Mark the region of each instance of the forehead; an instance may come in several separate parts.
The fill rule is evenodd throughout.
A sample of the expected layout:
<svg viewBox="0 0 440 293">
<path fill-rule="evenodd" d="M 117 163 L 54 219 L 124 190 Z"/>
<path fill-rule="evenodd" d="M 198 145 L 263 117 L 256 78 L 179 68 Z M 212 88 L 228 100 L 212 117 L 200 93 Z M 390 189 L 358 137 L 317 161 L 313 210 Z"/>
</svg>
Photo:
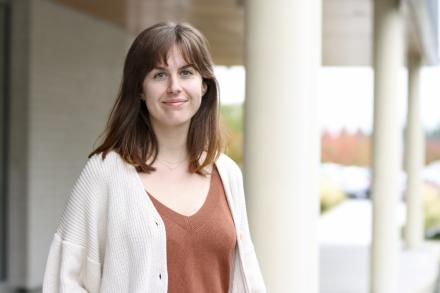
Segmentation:
<svg viewBox="0 0 440 293">
<path fill-rule="evenodd" d="M 172 64 L 183 65 L 195 63 L 191 60 L 190 56 L 191 54 L 187 51 L 189 50 L 185 50 L 184 46 L 177 44 L 173 44 L 167 51 L 157 55 L 155 59 L 155 66 L 163 66 L 168 67 L 170 62 Z"/>
</svg>

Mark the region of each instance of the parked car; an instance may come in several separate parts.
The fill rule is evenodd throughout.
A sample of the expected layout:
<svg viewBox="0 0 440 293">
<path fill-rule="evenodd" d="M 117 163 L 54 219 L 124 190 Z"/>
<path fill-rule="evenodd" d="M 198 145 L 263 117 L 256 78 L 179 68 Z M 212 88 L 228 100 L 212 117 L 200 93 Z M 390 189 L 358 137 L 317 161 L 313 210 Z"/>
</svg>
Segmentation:
<svg viewBox="0 0 440 293">
<path fill-rule="evenodd" d="M 433 161 L 424 168 L 423 173 L 423 180 L 427 182 L 433 184 L 438 187 L 440 187 L 440 161 Z"/>
<path fill-rule="evenodd" d="M 339 185 L 341 189 L 348 197 L 362 199 L 368 198 L 370 192 L 371 178 L 371 173 L 369 169 L 364 167 L 354 166 L 344 166 L 332 163 L 325 163 L 321 165 L 321 176 L 322 180 L 331 180 Z"/>
</svg>

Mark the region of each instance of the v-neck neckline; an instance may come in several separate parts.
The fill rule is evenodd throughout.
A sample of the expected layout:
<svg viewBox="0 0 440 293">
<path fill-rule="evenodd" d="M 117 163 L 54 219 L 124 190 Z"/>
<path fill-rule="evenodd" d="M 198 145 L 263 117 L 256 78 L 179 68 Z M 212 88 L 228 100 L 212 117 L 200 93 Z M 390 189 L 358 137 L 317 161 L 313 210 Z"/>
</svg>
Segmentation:
<svg viewBox="0 0 440 293">
<path fill-rule="evenodd" d="M 177 211 L 166 205 L 156 198 L 154 195 L 144 188 L 144 190 L 147 196 L 149 196 L 152 201 L 153 202 L 159 205 L 159 207 L 163 209 L 174 216 L 174 217 L 181 218 L 187 221 L 192 220 L 199 216 L 199 214 L 201 214 L 208 204 L 211 196 L 212 191 L 213 181 L 214 172 L 218 172 L 217 168 L 214 163 L 213 166 L 211 173 L 211 176 L 209 184 L 209 187 L 203 203 L 199 208 L 197 211 L 190 215 L 185 215 Z M 159 209 L 158 212 L 160 213 Z"/>
<path fill-rule="evenodd" d="M 240 223 L 240 218 L 237 211 L 238 207 L 235 206 L 235 201 L 233 198 L 233 191 L 231 185 L 229 171 L 225 171 L 226 160 L 232 160 L 229 158 L 223 158 L 223 153 L 213 164 L 216 168 L 218 172 L 219 178 L 221 182 L 224 189 L 229 207 L 231 211 L 237 234 L 238 236 L 241 232 Z M 164 225 L 163 219 L 157 210 L 149 196 L 147 196 L 141 179 L 135 167 L 134 166 L 123 161 L 119 154 L 113 151 L 119 158 L 123 163 L 128 165 L 138 185 L 136 194 L 138 195 L 140 200 L 146 201 L 147 205 L 144 206 L 147 208 L 153 213 L 155 221 L 159 221 L 156 224 Z"/>
</svg>

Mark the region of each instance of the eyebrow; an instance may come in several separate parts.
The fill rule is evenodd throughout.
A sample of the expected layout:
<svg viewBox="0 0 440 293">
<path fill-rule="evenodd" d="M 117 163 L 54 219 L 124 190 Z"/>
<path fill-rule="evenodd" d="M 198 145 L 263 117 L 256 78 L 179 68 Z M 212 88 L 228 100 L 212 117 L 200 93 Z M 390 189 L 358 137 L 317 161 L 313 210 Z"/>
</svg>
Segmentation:
<svg viewBox="0 0 440 293">
<path fill-rule="evenodd" d="M 195 68 L 193 64 L 189 64 L 185 65 L 179 68 L 179 70 L 185 69 L 190 67 Z M 159 66 L 156 66 L 152 69 L 155 70 L 153 69 L 160 70 L 167 70 L 167 68 Z"/>
</svg>

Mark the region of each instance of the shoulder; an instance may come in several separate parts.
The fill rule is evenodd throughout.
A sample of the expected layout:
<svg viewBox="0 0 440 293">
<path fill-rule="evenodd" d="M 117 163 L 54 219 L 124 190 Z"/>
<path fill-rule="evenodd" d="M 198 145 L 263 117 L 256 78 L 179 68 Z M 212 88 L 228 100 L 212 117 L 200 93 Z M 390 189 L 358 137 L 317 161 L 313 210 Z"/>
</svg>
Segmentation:
<svg viewBox="0 0 440 293">
<path fill-rule="evenodd" d="M 122 160 L 116 152 L 110 152 L 104 157 L 102 153 L 92 155 L 86 162 L 79 175 L 77 178 L 74 189 L 82 189 L 86 190 L 103 188 L 108 185 L 108 184 L 116 174 L 115 170 L 119 170 L 122 164 L 121 159 Z"/>
<path fill-rule="evenodd" d="M 107 177 L 112 173 L 112 169 L 124 166 L 124 162 L 118 153 L 114 151 L 109 151 L 104 157 L 103 153 L 95 154 L 88 159 L 84 168 L 82 172 L 88 172 L 93 173 L 100 177 Z"/>
<path fill-rule="evenodd" d="M 98 205 L 102 204 L 106 199 L 107 190 L 111 182 L 116 176 L 116 170 L 120 170 L 123 165 L 123 162 L 120 156 L 115 152 L 110 152 L 105 156 L 101 153 L 92 155 L 86 162 L 84 166 L 76 180 L 67 203 L 69 209 L 73 211 L 94 209 Z"/>
<path fill-rule="evenodd" d="M 215 163 L 217 168 L 230 176 L 234 176 L 233 177 L 237 176 L 240 178 L 242 177 L 242 173 L 240 168 L 235 161 L 230 158 L 230 157 L 223 153 L 222 152 Z"/>
</svg>

